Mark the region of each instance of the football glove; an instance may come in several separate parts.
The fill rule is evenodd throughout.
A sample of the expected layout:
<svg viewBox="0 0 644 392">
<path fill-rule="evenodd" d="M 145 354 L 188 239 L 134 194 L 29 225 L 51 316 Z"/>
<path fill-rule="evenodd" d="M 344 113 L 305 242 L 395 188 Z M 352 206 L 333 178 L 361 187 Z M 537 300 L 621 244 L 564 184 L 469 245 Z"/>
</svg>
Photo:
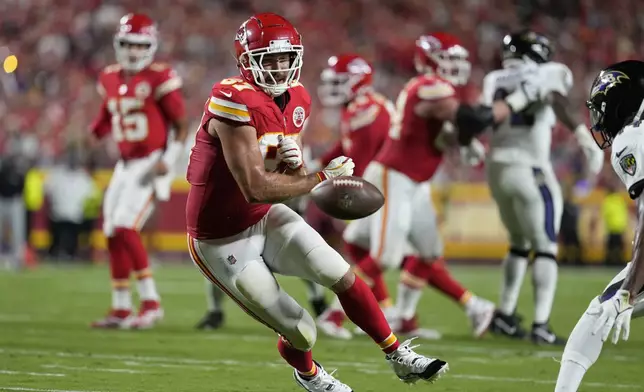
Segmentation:
<svg viewBox="0 0 644 392">
<path fill-rule="evenodd" d="M 278 158 L 287 165 L 289 169 L 296 170 L 300 168 L 303 164 L 302 153 L 298 144 L 296 140 L 292 138 L 285 138 L 279 135 L 278 139 L 279 141 L 277 147 Z"/>
<path fill-rule="evenodd" d="M 352 176 L 355 165 L 352 159 L 344 156 L 340 156 L 330 161 L 329 163 L 322 171 L 318 172 L 321 181 L 337 177 L 344 176 Z"/>
<path fill-rule="evenodd" d="M 598 306 L 594 306 L 587 310 L 587 314 L 598 317 L 594 324 L 593 335 L 601 332 L 601 340 L 605 342 L 614 326 L 614 331 L 612 341 L 615 345 L 618 342 L 621 334 L 623 340 L 628 340 L 630 329 L 630 323 L 633 310 L 633 306 L 630 302 L 630 293 L 626 290 L 618 290 L 616 294 L 610 299 L 602 303 Z"/>
<path fill-rule="evenodd" d="M 586 126 L 581 124 L 574 129 L 574 134 L 586 158 L 589 172 L 593 175 L 598 175 L 603 167 L 604 159 L 604 152 L 597 145 L 593 139 L 590 132 Z"/>
<path fill-rule="evenodd" d="M 468 146 L 460 146 L 460 154 L 461 162 L 466 165 L 474 167 L 479 165 L 483 161 L 485 157 L 485 148 L 481 142 L 477 139 L 473 139 Z"/>
</svg>

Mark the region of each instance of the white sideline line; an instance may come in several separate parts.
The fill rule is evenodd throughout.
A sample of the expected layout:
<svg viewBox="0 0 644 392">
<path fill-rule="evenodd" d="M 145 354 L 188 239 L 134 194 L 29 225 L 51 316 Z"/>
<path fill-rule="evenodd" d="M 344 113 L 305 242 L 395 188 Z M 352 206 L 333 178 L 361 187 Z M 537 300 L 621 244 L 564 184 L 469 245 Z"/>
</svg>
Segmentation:
<svg viewBox="0 0 644 392">
<path fill-rule="evenodd" d="M 118 355 L 99 353 L 86 354 L 82 353 L 71 353 L 44 351 L 38 350 L 4 349 L 0 348 L 0 352 L 16 354 L 78 358 L 85 358 L 90 356 L 96 359 L 107 359 L 120 360 L 133 365 L 148 362 L 155 365 L 146 364 L 141 366 L 155 366 L 160 362 L 168 362 L 171 367 L 179 367 L 179 364 L 204 365 L 202 370 L 212 370 L 208 365 L 219 365 L 249 367 L 265 366 L 272 367 L 286 367 L 286 365 L 272 362 L 254 362 L 230 360 L 220 360 L 214 359 L 209 361 L 177 357 L 167 357 L 123 355 Z M 447 377 L 458 379 L 468 379 L 481 381 L 548 384 L 554 384 L 554 380 L 488 376 L 469 374 L 448 373 Z M 356 371 L 369 374 L 391 374 L 391 371 L 385 371 L 383 366 L 374 367 L 373 363 L 354 362 L 350 364 L 356 367 Z M 583 386 L 601 388 L 620 388 L 641 389 L 641 384 L 625 384 L 607 383 L 587 382 Z M 99 392 L 97 391 L 74 391 L 42 390 L 34 389 L 32 391 L 55 392 Z M 330 360 L 326 366 L 331 367 L 338 364 Z M 90 371 L 94 368 L 86 368 Z M 33 389 L 24 389 L 28 391 Z"/>
<path fill-rule="evenodd" d="M 70 390 L 48 389 L 44 389 L 32 388 L 16 386 L 0 386 L 0 391 L 19 391 L 42 392 L 100 392 L 102 391 L 88 390 Z"/>
<path fill-rule="evenodd" d="M 92 367 L 84 367 L 70 366 L 54 364 L 46 364 L 44 365 L 40 365 L 44 368 L 53 369 L 71 370 L 75 371 L 98 372 L 120 373 L 135 374 L 142 374 L 148 372 L 129 369 L 110 368 Z"/>
<path fill-rule="evenodd" d="M 52 377 L 65 377 L 66 375 L 67 374 L 55 373 L 47 373 L 33 372 L 17 371 L 4 369 L 0 369 L 0 374 L 9 375 L 26 375 L 31 376 Z"/>
</svg>

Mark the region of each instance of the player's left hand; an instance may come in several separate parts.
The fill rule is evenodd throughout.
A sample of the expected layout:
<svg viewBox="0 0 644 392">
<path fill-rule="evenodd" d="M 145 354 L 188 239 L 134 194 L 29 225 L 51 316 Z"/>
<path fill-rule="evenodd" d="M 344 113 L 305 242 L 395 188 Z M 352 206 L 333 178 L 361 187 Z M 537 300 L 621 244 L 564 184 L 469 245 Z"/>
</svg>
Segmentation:
<svg viewBox="0 0 644 392">
<path fill-rule="evenodd" d="M 597 145 L 593 139 L 590 132 L 585 125 L 580 125 L 574 130 L 574 134 L 582 150 L 587 161 L 588 171 L 593 175 L 598 175 L 601 171 L 604 161 L 604 152 Z"/>
<path fill-rule="evenodd" d="M 279 141 L 277 146 L 277 150 L 279 159 L 287 165 L 289 169 L 296 170 L 303 166 L 303 162 L 302 153 L 298 144 L 296 140 L 292 138 L 285 138 L 279 135 Z"/>
<path fill-rule="evenodd" d="M 621 334 L 623 340 L 628 340 L 630 329 L 630 323 L 633 310 L 633 306 L 630 301 L 630 293 L 626 290 L 619 290 L 611 299 L 604 302 L 600 305 L 588 310 L 586 314 L 599 316 L 595 323 L 593 330 L 593 335 L 601 332 L 601 340 L 605 342 L 614 326 L 614 331 L 612 341 L 615 345 L 618 342 Z"/>
<path fill-rule="evenodd" d="M 467 146 L 460 146 L 460 152 L 461 162 L 466 165 L 474 167 L 479 165 L 483 161 L 485 157 L 485 148 L 481 142 L 477 139 L 472 139 L 471 143 Z"/>
<path fill-rule="evenodd" d="M 169 170 L 166 164 L 163 160 L 158 160 L 148 173 L 145 174 L 141 179 L 141 184 L 146 184 L 153 180 L 155 177 L 162 176 L 166 175 L 169 171 Z"/>
</svg>

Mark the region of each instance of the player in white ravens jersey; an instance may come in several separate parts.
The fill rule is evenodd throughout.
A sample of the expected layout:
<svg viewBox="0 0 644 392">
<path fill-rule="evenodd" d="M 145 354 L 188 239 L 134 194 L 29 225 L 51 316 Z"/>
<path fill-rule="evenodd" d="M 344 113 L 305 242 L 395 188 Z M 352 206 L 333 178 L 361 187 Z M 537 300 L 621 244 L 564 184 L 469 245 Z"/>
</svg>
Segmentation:
<svg viewBox="0 0 644 392">
<path fill-rule="evenodd" d="M 550 153 L 552 130 L 558 119 L 574 133 L 588 161 L 588 171 L 595 175 L 602 169 L 603 155 L 591 138 L 587 128 L 572 111 L 567 98 L 573 82 L 571 70 L 563 64 L 550 61 L 552 52 L 549 41 L 544 37 L 528 30 L 519 33 L 507 35 L 503 41 L 503 69 L 492 71 L 484 79 L 482 96 L 483 104 L 490 104 L 495 99 L 502 98 L 520 87 L 522 80 L 538 80 L 541 100 L 522 112 L 516 114 L 495 128 L 492 135 L 486 165 L 488 182 L 492 195 L 498 206 L 501 219 L 508 232 L 510 245 L 508 253 L 503 262 L 504 275 L 499 306 L 491 327 L 492 332 L 516 338 L 525 338 L 526 332 L 520 327 L 520 321 L 515 314 L 518 297 L 531 251 L 534 255 L 533 278 L 535 297 L 535 309 L 531 335 L 533 342 L 541 344 L 564 344 L 565 340 L 557 337 L 549 328 L 549 319 L 556 289 L 558 269 L 556 261 L 557 239 L 563 207 L 561 190 L 550 161 Z"/>
<path fill-rule="evenodd" d="M 611 65 L 600 72 L 593 82 L 587 106 L 590 110 L 591 132 L 600 148 L 605 149 L 612 145 L 611 160 L 613 168 L 626 187 L 631 199 L 641 202 L 644 184 L 644 126 L 642 119 L 644 112 L 644 62 L 630 60 Z M 554 392 L 573 392 L 577 391 L 585 374 L 598 358 L 601 352 L 603 344 L 614 328 L 612 340 L 616 344 L 621 336 L 624 340 L 628 340 L 631 318 L 644 316 L 644 295 L 642 291 L 644 284 L 644 209 L 639 208 L 638 213 L 638 221 L 634 237 L 632 261 L 607 285 L 602 294 L 595 297 L 574 328 L 563 352 L 560 371 Z"/>
</svg>

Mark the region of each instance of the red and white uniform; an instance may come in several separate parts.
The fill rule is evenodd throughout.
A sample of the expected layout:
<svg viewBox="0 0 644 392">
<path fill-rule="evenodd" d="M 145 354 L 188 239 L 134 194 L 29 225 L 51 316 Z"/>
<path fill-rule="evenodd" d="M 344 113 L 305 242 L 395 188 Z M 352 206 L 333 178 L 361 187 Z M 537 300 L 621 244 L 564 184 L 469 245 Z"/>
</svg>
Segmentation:
<svg viewBox="0 0 644 392">
<path fill-rule="evenodd" d="M 99 78 L 98 89 L 103 98 L 103 103 L 97 118 L 91 128 L 92 133 L 99 139 L 111 134 L 118 145 L 121 157 L 116 166 L 106 193 L 103 209 L 105 234 L 110 237 L 115 227 L 140 229 L 152 211 L 154 198 L 168 199 L 172 174 L 149 181 L 143 181 L 145 177 L 159 160 L 167 144 L 169 132 L 172 122 L 184 115 L 184 102 L 180 92 L 182 81 L 173 69 L 164 64 L 152 63 L 147 67 L 135 73 L 127 75 L 120 65 L 112 65 L 105 68 Z"/>
<path fill-rule="evenodd" d="M 342 109 L 340 125 L 340 137 L 336 144 L 320 158 L 322 166 L 327 165 L 330 161 L 338 156 L 346 156 L 352 158 L 355 165 L 353 176 L 362 176 L 367 166 L 375 157 L 387 138 L 392 118 L 395 114 L 395 109 L 393 103 L 380 94 L 373 91 L 369 91 L 358 96 Z M 306 213 L 306 221 L 320 232 L 329 231 L 329 228 L 337 227 L 337 220 L 328 216 L 313 203 L 309 203 Z M 354 238 L 352 243 L 367 249 L 369 248 L 368 236 L 364 236 L 360 239 Z M 341 229 L 344 228 L 344 222 L 340 221 Z"/>
<path fill-rule="evenodd" d="M 353 176 L 362 176 L 369 162 L 373 160 L 387 138 L 392 118 L 395 112 L 394 104 L 379 93 L 371 91 L 357 97 L 348 105 L 342 109 L 340 127 L 340 139 L 321 159 L 322 165 L 326 165 L 333 159 L 342 155 L 352 158 L 355 165 Z"/>
<path fill-rule="evenodd" d="M 408 242 L 414 249 L 422 258 L 434 258 L 442 255 L 443 247 L 438 231 L 435 211 L 431 200 L 430 181 L 442 162 L 443 152 L 441 145 L 441 136 L 444 125 L 442 121 L 421 118 L 414 111 L 416 106 L 423 101 L 433 101 L 449 98 L 455 96 L 455 89 L 449 82 L 437 76 L 421 75 L 410 80 L 399 94 L 396 103 L 396 111 L 387 139 L 375 158 L 365 170 L 364 178 L 376 185 L 385 195 L 385 205 L 375 214 L 365 219 L 352 222 L 345 231 L 344 237 L 347 242 L 360 244 L 365 236 L 369 238 L 370 255 L 385 267 L 394 268 L 398 266 L 405 255 L 409 253 Z"/>
<path fill-rule="evenodd" d="M 274 171 L 279 163 L 276 155 L 279 136 L 297 138 L 310 112 L 310 96 L 304 87 L 298 83 L 284 93 L 288 102 L 282 112 L 273 98 L 241 78 L 228 78 L 214 85 L 211 96 L 206 103 L 201 126 L 197 133 L 188 168 L 187 179 L 191 185 L 186 208 L 189 249 L 193 260 L 207 278 L 219 287 L 250 315 L 288 339 L 296 348 L 307 349 L 315 337 L 312 320 L 300 320 L 310 316 L 276 284 L 273 272 L 300 277 L 329 287 L 340 279 L 349 269 L 348 264 L 295 212 L 283 204 L 247 203 L 226 163 L 220 140 L 207 132 L 207 123 L 213 119 L 254 126 L 267 171 Z"/>
<path fill-rule="evenodd" d="M 237 234 L 257 223 L 268 213 L 272 205 L 247 202 L 227 166 L 219 139 L 212 136 L 206 130 L 208 122 L 213 118 L 236 122 L 254 127 L 257 132 L 257 139 L 265 161 L 267 171 L 274 171 L 279 163 L 277 155 L 278 140 L 280 136 L 297 138 L 310 112 L 311 100 L 305 88 L 299 84 L 288 90 L 289 100 L 283 113 L 272 98 L 244 80 L 240 77 L 234 77 L 215 84 L 212 89 L 212 95 L 206 103 L 200 127 L 196 135 L 196 143 L 193 147 L 187 173 L 187 179 L 191 185 L 187 205 L 187 229 L 190 236 L 197 239 L 207 239 L 222 238 Z"/>
</svg>

